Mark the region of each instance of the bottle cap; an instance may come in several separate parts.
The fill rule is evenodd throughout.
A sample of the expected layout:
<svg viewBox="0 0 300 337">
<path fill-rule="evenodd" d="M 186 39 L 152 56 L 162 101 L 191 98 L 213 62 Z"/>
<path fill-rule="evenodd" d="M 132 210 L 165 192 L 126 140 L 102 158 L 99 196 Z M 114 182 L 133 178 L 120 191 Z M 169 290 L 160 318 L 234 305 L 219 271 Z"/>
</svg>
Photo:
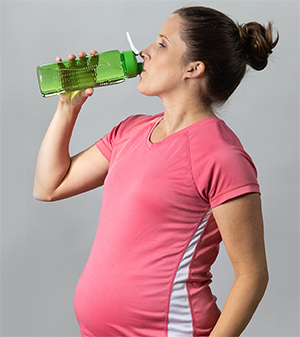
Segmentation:
<svg viewBox="0 0 300 337">
<path fill-rule="evenodd" d="M 129 50 L 131 51 L 124 51 L 123 53 L 125 66 L 126 72 L 126 76 L 129 78 L 135 77 L 136 76 L 141 73 L 141 72 L 143 69 L 143 64 L 137 62 L 136 57 L 133 51 Z"/>
</svg>

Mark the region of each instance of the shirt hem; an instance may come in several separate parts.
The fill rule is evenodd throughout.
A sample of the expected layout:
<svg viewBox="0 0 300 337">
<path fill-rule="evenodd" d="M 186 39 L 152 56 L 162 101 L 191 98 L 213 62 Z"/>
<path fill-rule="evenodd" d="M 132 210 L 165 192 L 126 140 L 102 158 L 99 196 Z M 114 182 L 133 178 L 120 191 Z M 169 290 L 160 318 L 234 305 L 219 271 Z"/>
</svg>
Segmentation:
<svg viewBox="0 0 300 337">
<path fill-rule="evenodd" d="M 245 185 L 229 191 L 217 197 L 210 201 L 211 208 L 213 208 L 229 200 L 242 195 L 250 193 L 259 193 L 260 195 L 260 190 L 259 185 L 255 184 L 250 184 L 252 185 Z"/>
</svg>

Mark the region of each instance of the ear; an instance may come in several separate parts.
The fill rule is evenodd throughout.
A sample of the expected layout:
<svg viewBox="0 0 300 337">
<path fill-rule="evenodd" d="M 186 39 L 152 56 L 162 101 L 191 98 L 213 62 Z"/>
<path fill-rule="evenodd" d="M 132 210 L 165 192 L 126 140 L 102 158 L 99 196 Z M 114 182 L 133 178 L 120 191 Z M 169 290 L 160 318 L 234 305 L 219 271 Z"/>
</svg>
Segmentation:
<svg viewBox="0 0 300 337">
<path fill-rule="evenodd" d="M 205 65 L 204 63 L 200 61 L 195 61 L 197 62 L 190 62 L 187 67 L 186 76 L 186 78 L 197 78 L 203 75 L 205 70 Z"/>
</svg>

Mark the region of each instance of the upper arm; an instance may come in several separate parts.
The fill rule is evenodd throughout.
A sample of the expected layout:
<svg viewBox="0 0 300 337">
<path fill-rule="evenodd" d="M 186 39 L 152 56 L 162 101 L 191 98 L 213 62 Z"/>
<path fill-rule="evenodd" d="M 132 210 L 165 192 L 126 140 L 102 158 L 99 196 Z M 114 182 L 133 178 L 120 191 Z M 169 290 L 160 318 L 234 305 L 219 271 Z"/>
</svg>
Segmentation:
<svg viewBox="0 0 300 337">
<path fill-rule="evenodd" d="M 77 156 L 72 157 L 69 169 L 64 179 L 57 189 L 54 192 L 51 200 L 57 200 L 67 198 L 93 189 L 103 185 L 106 176 L 108 171 L 109 166 L 109 162 L 104 156 L 98 149 L 96 145 L 92 145 L 92 146 L 76 155 Z"/>
<path fill-rule="evenodd" d="M 226 249 L 233 266 L 236 276 L 246 273 L 267 273 L 267 269 L 265 252 L 263 222 L 262 216 L 260 195 L 257 193 L 250 193 L 230 200 L 220 205 L 213 208 L 213 214 L 218 226 Z"/>
</svg>

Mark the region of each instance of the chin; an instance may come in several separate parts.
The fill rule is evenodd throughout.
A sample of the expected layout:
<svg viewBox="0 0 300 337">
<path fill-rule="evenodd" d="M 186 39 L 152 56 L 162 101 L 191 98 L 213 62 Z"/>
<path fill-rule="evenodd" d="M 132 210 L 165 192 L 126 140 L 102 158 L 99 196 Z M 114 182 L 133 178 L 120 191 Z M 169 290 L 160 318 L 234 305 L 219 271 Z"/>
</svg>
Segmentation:
<svg viewBox="0 0 300 337">
<path fill-rule="evenodd" d="M 147 86 L 145 85 L 140 81 L 137 86 L 137 90 L 142 94 L 148 96 L 157 96 L 157 93 L 149 88 L 145 87 Z"/>
</svg>

